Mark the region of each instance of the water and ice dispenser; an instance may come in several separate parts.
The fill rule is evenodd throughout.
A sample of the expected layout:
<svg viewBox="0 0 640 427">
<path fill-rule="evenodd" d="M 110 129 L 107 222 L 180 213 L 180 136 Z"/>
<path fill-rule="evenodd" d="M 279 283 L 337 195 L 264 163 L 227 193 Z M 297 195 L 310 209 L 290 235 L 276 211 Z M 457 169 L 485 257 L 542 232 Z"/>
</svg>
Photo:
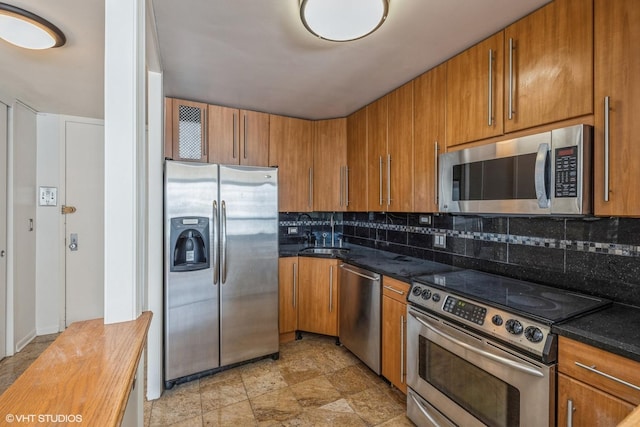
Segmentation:
<svg viewBox="0 0 640 427">
<path fill-rule="evenodd" d="M 172 253 L 170 259 L 170 272 L 182 272 L 206 269 L 210 267 L 210 251 L 209 218 L 203 217 L 176 217 L 171 219 L 170 246 Z"/>
</svg>

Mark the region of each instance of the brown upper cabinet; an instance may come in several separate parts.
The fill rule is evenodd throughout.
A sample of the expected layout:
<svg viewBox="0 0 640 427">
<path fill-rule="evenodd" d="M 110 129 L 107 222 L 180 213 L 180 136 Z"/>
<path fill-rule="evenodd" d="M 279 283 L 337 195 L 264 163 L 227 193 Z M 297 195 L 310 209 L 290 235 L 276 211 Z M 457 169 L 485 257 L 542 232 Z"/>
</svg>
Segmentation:
<svg viewBox="0 0 640 427">
<path fill-rule="evenodd" d="M 464 51 L 446 62 L 447 85 L 446 108 L 446 128 L 447 146 L 451 146 L 501 135 L 503 131 L 503 71 L 504 37 L 502 31 Z"/>
<path fill-rule="evenodd" d="M 362 212 L 368 210 L 367 183 L 367 108 L 365 107 L 351 114 L 347 119 L 347 174 L 346 178 L 347 182 L 346 192 L 347 206 L 348 211 Z"/>
<path fill-rule="evenodd" d="M 640 121 L 637 116 L 640 109 L 640 57 L 638 50 L 640 39 L 640 3 L 636 0 L 595 0 L 595 94 L 594 119 L 595 123 L 594 150 L 594 213 L 599 216 L 640 216 L 640 194 L 637 190 L 637 186 L 640 181 L 640 146 L 637 139 L 640 132 Z"/>
<path fill-rule="evenodd" d="M 175 160 L 199 162 L 208 162 L 207 145 L 207 128 L 206 124 L 207 114 L 207 104 L 171 98 L 166 98 L 165 103 L 165 157 Z"/>
<path fill-rule="evenodd" d="M 504 130 L 508 133 L 514 131 L 585 115 L 593 114 L 593 2 L 582 0 L 556 0 L 509 26 L 504 30 L 505 58 Z"/>
<path fill-rule="evenodd" d="M 336 119 L 313 121 L 313 128 L 314 133 L 313 144 L 313 211 L 346 211 L 347 161 L 346 155 L 347 135 L 347 118 Z"/>
<path fill-rule="evenodd" d="M 445 119 L 446 103 L 446 62 L 414 79 L 414 211 L 419 212 L 438 212 L 438 154 L 445 151 L 445 135 L 446 123 Z"/>
<path fill-rule="evenodd" d="M 278 166 L 279 184 L 279 212 L 313 212 L 313 142 L 312 121 L 275 115 L 270 115 L 269 138 L 269 166 Z"/>
<path fill-rule="evenodd" d="M 413 210 L 413 80 L 367 106 L 367 147 L 368 169 L 368 211 L 408 212 Z"/>
<path fill-rule="evenodd" d="M 269 114 L 214 105 L 208 105 L 208 131 L 209 163 L 229 164 L 255 166 L 267 166 L 269 151 Z"/>
</svg>

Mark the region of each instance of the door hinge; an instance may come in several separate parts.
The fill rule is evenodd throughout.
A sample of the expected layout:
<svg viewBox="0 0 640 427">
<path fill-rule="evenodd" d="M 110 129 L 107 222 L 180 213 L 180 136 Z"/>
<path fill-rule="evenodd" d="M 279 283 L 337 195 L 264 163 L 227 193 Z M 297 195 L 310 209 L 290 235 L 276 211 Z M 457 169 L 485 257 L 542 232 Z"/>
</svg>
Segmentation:
<svg viewBox="0 0 640 427">
<path fill-rule="evenodd" d="M 62 205 L 61 212 L 64 215 L 68 214 L 72 214 L 76 212 L 76 207 L 72 206 L 70 206 Z"/>
</svg>

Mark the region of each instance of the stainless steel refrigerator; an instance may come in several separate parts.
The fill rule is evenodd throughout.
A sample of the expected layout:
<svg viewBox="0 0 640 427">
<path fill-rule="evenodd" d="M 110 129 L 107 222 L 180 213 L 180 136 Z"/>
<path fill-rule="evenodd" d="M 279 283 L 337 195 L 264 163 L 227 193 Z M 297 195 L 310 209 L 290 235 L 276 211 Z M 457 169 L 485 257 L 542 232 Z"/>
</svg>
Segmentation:
<svg viewBox="0 0 640 427">
<path fill-rule="evenodd" d="M 277 169 L 271 168 L 219 165 L 179 162 L 167 160 L 165 164 L 165 224 L 164 359 L 166 388 L 171 388 L 174 384 L 196 378 L 234 364 L 266 356 L 278 357 L 278 244 Z"/>
</svg>

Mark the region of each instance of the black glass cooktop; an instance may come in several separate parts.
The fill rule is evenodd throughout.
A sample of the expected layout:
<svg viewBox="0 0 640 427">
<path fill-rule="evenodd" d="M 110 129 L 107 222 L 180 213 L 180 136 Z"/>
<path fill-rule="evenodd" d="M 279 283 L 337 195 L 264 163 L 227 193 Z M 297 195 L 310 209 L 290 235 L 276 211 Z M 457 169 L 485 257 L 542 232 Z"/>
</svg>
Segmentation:
<svg viewBox="0 0 640 427">
<path fill-rule="evenodd" d="M 414 278 L 415 281 L 456 294 L 462 297 L 466 296 L 479 302 L 500 307 L 520 314 L 534 316 L 552 324 L 611 304 L 608 300 L 514 279 L 473 270 L 458 271 L 427 275 Z"/>
</svg>

